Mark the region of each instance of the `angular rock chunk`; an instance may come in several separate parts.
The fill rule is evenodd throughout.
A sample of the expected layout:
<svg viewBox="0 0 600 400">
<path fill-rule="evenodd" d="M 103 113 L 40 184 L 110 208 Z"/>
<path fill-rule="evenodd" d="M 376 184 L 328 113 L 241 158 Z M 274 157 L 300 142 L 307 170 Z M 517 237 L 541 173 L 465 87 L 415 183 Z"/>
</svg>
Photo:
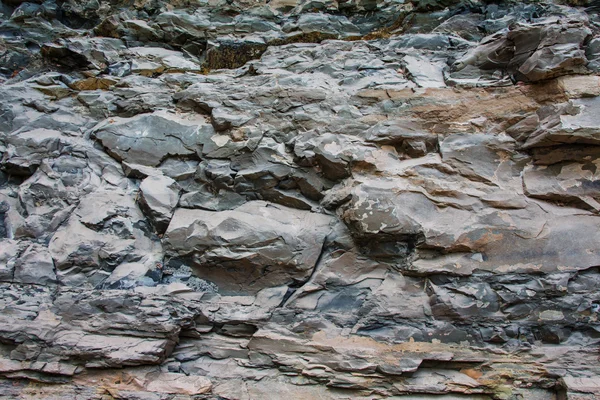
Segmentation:
<svg viewBox="0 0 600 400">
<path fill-rule="evenodd" d="M 379 123 L 367 130 L 365 138 L 367 141 L 385 145 L 392 145 L 398 150 L 412 157 L 416 157 L 423 156 L 429 152 L 434 151 L 438 145 L 438 138 L 436 134 L 431 133 L 422 127 L 418 122 L 411 120 L 387 120 Z"/>
<path fill-rule="evenodd" d="M 600 395 L 600 383 L 596 377 L 591 378 L 583 377 L 577 377 L 569 375 L 560 379 L 562 386 L 566 388 L 568 397 L 570 398 L 586 400 L 595 398 Z"/>
<path fill-rule="evenodd" d="M 265 131 L 259 127 L 250 126 L 244 127 L 234 128 L 227 134 L 222 133 L 215 135 L 205 135 L 205 140 L 203 141 L 202 154 L 207 157 L 212 158 L 226 158 L 247 151 L 254 151 L 261 140 Z M 247 121 L 246 117 L 242 117 L 243 122 Z"/>
<path fill-rule="evenodd" d="M 294 168 L 293 158 L 286 152 L 285 147 L 276 143 L 271 139 L 264 139 L 259 147 L 251 154 L 243 154 L 233 159 L 231 163 L 210 161 L 204 170 L 205 175 L 212 180 L 214 185 L 218 188 L 231 188 L 231 182 L 234 190 L 250 199 L 260 198 L 264 200 L 300 209 L 312 209 L 315 204 L 310 201 L 321 199 L 323 191 L 330 187 L 330 183 L 311 169 Z M 309 159 L 298 159 L 302 165 L 309 166 L 314 160 L 314 154 L 311 150 L 301 153 Z"/>
<path fill-rule="evenodd" d="M 167 254 L 171 257 L 190 263 L 198 277 L 212 281 L 226 292 L 255 292 L 263 288 L 283 285 L 305 280 L 312 272 L 319 256 L 332 219 L 328 216 L 274 205 L 261 201 L 253 201 L 230 211 L 213 212 L 200 210 L 177 209 L 165 235 L 165 243 Z"/>
<path fill-rule="evenodd" d="M 301 157 L 300 165 L 318 165 L 322 173 L 327 179 L 336 180 L 342 179 L 350 176 L 350 170 L 351 162 L 358 157 L 356 150 L 355 139 L 344 135 L 324 134 L 319 135 L 317 132 L 309 132 L 298 137 L 295 143 L 294 151 L 297 157 Z"/>
<path fill-rule="evenodd" d="M 155 286 L 159 278 L 160 272 L 157 270 L 156 265 L 150 265 L 150 263 L 132 262 L 125 262 L 120 264 L 113 270 L 108 278 L 102 283 L 101 287 L 108 289 L 130 289 L 139 286 Z"/>
<path fill-rule="evenodd" d="M 76 286 L 96 286 L 101 284 L 119 264 L 132 262 L 143 263 L 150 270 L 156 269 L 156 263 L 162 259 L 162 251 L 160 243 L 148 236 L 144 223 L 144 216 L 133 201 L 133 197 L 117 191 L 97 191 L 83 198 L 65 225 L 59 229 L 50 241 L 49 248 L 56 266 L 60 283 Z"/>
<path fill-rule="evenodd" d="M 587 68 L 595 72 L 600 71 L 600 38 L 594 37 L 588 44 L 586 50 L 586 57 L 589 61 Z"/>
<path fill-rule="evenodd" d="M 562 146 L 542 147 L 531 149 L 532 157 L 534 164 L 538 166 L 547 165 L 551 165 L 564 162 L 586 162 L 595 160 L 600 154 L 600 147 L 587 145 L 560 145 Z"/>
<path fill-rule="evenodd" d="M 558 110 L 540 122 L 538 129 L 531 133 L 525 142 L 524 147 L 528 149 L 538 147 L 551 146 L 555 146 L 563 144 L 575 144 L 600 145 L 600 114 L 598 111 L 600 108 L 600 97 L 586 98 L 573 100 L 558 107 Z"/>
<path fill-rule="evenodd" d="M 515 53 L 517 60 L 522 59 L 538 38 L 539 41 L 535 50 L 519 67 L 518 71 L 530 81 L 538 81 L 572 73 L 587 73 L 585 66 L 587 62 L 583 48 L 584 41 L 591 35 L 591 30 L 585 26 L 582 21 L 574 20 L 567 20 L 559 24 L 553 23 L 547 23 L 542 26 L 527 26 L 522 29 L 518 29 L 509 33 L 508 38 L 516 44 Z"/>
<path fill-rule="evenodd" d="M 188 71 L 199 72 L 202 68 L 194 59 L 184 58 L 183 53 L 176 51 L 155 47 L 135 47 L 128 50 L 131 54 L 133 58 L 131 68 L 131 72 L 146 76 L 151 76 L 156 73 L 171 72 L 183 72 Z"/>
<path fill-rule="evenodd" d="M 248 38 L 250 39 L 234 40 L 220 39 L 216 41 L 210 41 L 207 46 L 209 47 L 206 53 L 205 67 L 211 70 L 216 69 L 228 68 L 231 69 L 241 67 L 249 61 L 258 58 L 264 53 L 268 46 L 264 41 L 258 38 Z"/>
<path fill-rule="evenodd" d="M 414 6 L 416 10 L 421 11 L 432 11 L 455 5 L 461 1 L 459 0 L 412 0 L 411 2 Z"/>
<path fill-rule="evenodd" d="M 18 256 L 20 251 L 20 245 L 18 241 L 9 239 L 2 238 L 0 241 L 0 281 L 8 282 L 12 281 L 14 274 L 15 265 L 18 260 Z"/>
<path fill-rule="evenodd" d="M 531 197 L 572 204 L 587 209 L 595 210 L 600 212 L 600 161 L 596 159 L 595 161 L 566 162 L 545 166 L 533 166 L 526 168 L 523 174 L 523 183 L 526 194 Z M 596 150 L 600 153 L 600 149 Z"/>
<path fill-rule="evenodd" d="M 0 240 L 5 239 L 3 238 L 11 239 L 15 238 L 16 231 L 20 228 L 23 222 L 23 218 L 19 211 L 21 210 L 18 200 L 0 193 Z"/>
<path fill-rule="evenodd" d="M 495 204 L 493 196 L 503 194 L 501 190 L 492 191 L 478 200 L 477 192 L 463 193 L 449 177 L 440 182 L 430 181 L 425 184 L 428 190 L 406 186 L 407 182 L 400 179 L 395 179 L 366 182 L 352 189 L 350 200 L 340 209 L 342 217 L 359 243 L 367 240 L 369 255 L 406 257 L 413 248 L 422 255 L 421 259 L 410 263 L 409 269 L 422 274 L 438 273 L 442 271 L 455 274 L 471 274 L 475 269 L 492 271 L 497 273 L 542 271 L 547 272 L 580 270 L 589 268 L 600 263 L 600 253 L 594 244 L 600 237 L 600 217 L 585 211 L 538 203 L 513 194 L 508 205 L 497 204 L 503 208 L 495 208 L 485 204 L 484 197 L 492 198 L 486 203 Z M 389 250 L 404 247 L 404 252 Z M 520 198 L 522 205 L 515 204 Z M 386 244 L 385 251 L 379 250 Z"/>
<path fill-rule="evenodd" d="M 454 318 L 461 319 L 466 319 L 484 314 L 491 314 L 498 311 L 499 307 L 498 297 L 488 284 L 484 283 L 470 283 L 461 287 L 440 287 L 432 283 L 428 286 L 432 294 L 431 301 L 433 314 L 442 319 L 450 319 Z"/>
<path fill-rule="evenodd" d="M 143 180 L 140 186 L 140 200 L 142 210 L 146 212 L 158 233 L 161 234 L 166 230 L 174 210 L 177 205 L 179 198 L 179 194 L 180 188 L 176 181 L 171 178 L 164 176 L 149 176 Z"/>
<path fill-rule="evenodd" d="M 146 299 L 140 295 L 124 291 L 97 291 L 64 289 L 51 298 L 49 288 L 16 285 L 11 288 L 2 287 L 5 301 L 0 302 L 0 337 L 3 343 L 12 343 L 16 349 L 11 356 L 18 360 L 29 360 L 22 369 L 40 370 L 60 375 L 73 375 L 76 369 L 81 372 L 81 367 L 102 368 L 155 364 L 162 362 L 175 346 L 182 325 L 193 318 L 193 313 L 173 299 L 162 298 Z M 63 368 L 59 368 L 58 362 L 64 363 Z"/>
<path fill-rule="evenodd" d="M 518 70 L 530 81 L 537 81 L 554 78 L 554 77 L 570 73 L 587 73 L 585 66 L 587 60 L 579 42 L 574 44 L 558 44 L 551 47 L 543 47 L 535 52 Z"/>
<path fill-rule="evenodd" d="M 297 22 L 298 28 L 305 34 L 311 34 L 316 37 L 322 39 L 314 41 L 320 41 L 328 37 L 326 35 L 333 35 L 341 37 L 354 36 L 359 34 L 358 28 L 350 22 L 346 16 L 340 15 L 334 15 L 326 13 L 312 13 L 303 13 L 299 18 Z"/>
<path fill-rule="evenodd" d="M 97 189 L 101 182 L 101 178 L 95 174 L 96 171 L 89 159 L 65 155 L 54 159 L 46 159 L 32 177 L 25 181 L 19 188 L 19 200 L 27 214 L 22 224 L 15 228 L 15 236 L 30 236 L 40 238 L 49 238 L 52 234 L 67 218 L 81 197 Z M 110 170 L 106 164 L 106 170 Z"/>
<path fill-rule="evenodd" d="M 116 59 L 118 52 L 125 49 L 124 43 L 120 39 L 106 38 L 75 38 L 73 39 L 62 39 L 55 43 L 48 43 L 43 46 L 41 52 L 43 56 L 66 67 L 75 68 L 91 68 L 102 69 L 106 68 L 111 61 Z"/>
<path fill-rule="evenodd" d="M 462 175 L 471 179 L 491 182 L 498 181 L 504 186 L 508 186 L 511 182 L 511 177 L 519 176 L 521 169 L 518 162 L 528 158 L 516 153 L 516 143 L 511 137 L 504 135 L 470 134 L 457 134 L 446 137 L 439 145 L 443 161 L 454 168 Z"/>
<path fill-rule="evenodd" d="M 54 264 L 51 256 L 47 248 L 38 244 L 32 244 L 20 255 L 15 265 L 14 280 L 21 283 L 46 285 L 51 284 L 56 282 L 56 274 L 54 270 Z"/>
<path fill-rule="evenodd" d="M 119 160 L 150 166 L 157 166 L 164 159 L 169 156 L 190 156 L 195 155 L 201 142 L 202 134 L 209 135 L 214 132 L 212 126 L 204 121 L 204 118 L 196 118 L 184 119 L 166 112 L 157 111 L 151 114 L 144 114 L 131 118 L 115 118 L 103 122 L 94 128 L 93 135 L 99 140 L 109 153 Z"/>
<path fill-rule="evenodd" d="M 591 34 L 591 30 L 585 25 L 584 21 L 573 19 L 558 20 L 553 17 L 534 24 L 516 24 L 507 33 L 501 32 L 483 39 L 478 46 L 468 52 L 454 64 L 455 69 L 461 70 L 470 65 L 483 69 L 498 70 L 508 69 L 519 79 L 529 81 L 539 81 L 553 78 L 563 75 L 588 72 L 586 67 L 587 61 L 583 47 L 586 40 Z"/>
<path fill-rule="evenodd" d="M 163 339 L 153 339 L 113 335 L 100 335 L 90 334 L 80 331 L 71 332 L 65 331 L 62 336 L 58 337 L 53 341 L 52 345 L 59 349 L 63 349 L 74 348 L 78 356 L 86 360 L 86 367 L 92 368 L 105 367 L 118 367 L 126 365 L 136 365 L 153 364 L 158 363 L 165 358 L 172 344 L 169 340 Z"/>
<path fill-rule="evenodd" d="M 410 210 L 398 206 L 393 197 L 389 196 L 386 189 L 373 187 L 369 188 L 364 187 L 356 190 L 350 201 L 344 208 L 342 218 L 349 228 L 361 247 L 362 252 L 372 257 L 391 257 L 395 256 L 406 257 L 417 243 L 423 240 L 423 227 L 412 218 Z"/>
<path fill-rule="evenodd" d="M 406 71 L 412 79 L 419 87 L 432 88 L 437 88 L 446 86 L 444 81 L 443 70 L 445 63 L 441 60 L 430 60 L 424 57 L 406 56 L 404 59 Z"/>
<path fill-rule="evenodd" d="M 195 160 L 181 160 L 173 158 L 172 159 L 168 159 L 164 161 L 158 169 L 165 175 L 177 181 L 181 181 L 193 177 L 197 169 L 199 162 Z"/>
<path fill-rule="evenodd" d="M 203 185 L 196 190 L 186 193 L 182 195 L 179 203 L 180 207 L 196 209 L 195 208 L 213 211 L 219 211 L 233 209 L 242 205 L 246 201 L 245 197 L 234 192 L 226 190 L 221 190 L 216 193 L 206 186 L 208 185 Z"/>
<path fill-rule="evenodd" d="M 180 10 L 175 10 L 173 11 L 161 12 L 155 19 L 156 24 L 161 28 L 166 36 L 175 40 L 183 38 L 185 40 L 189 38 L 196 39 L 204 39 L 206 32 L 212 25 L 206 16 L 202 14 L 191 13 Z"/>
<path fill-rule="evenodd" d="M 168 373 L 162 373 L 152 376 L 153 380 L 148 383 L 147 388 L 149 391 L 159 393 L 172 393 L 188 395 L 195 395 L 209 392 L 212 386 L 211 382 L 207 378 L 199 376 L 186 376 L 182 374 Z"/>
<path fill-rule="evenodd" d="M 5 170 L 13 174 L 23 175 L 28 176 L 33 174 L 44 158 L 59 156 L 61 153 L 70 151 L 70 140 L 57 130 L 53 130 L 40 128 L 9 136 L 6 141 L 8 147 L 2 158 L 1 163 Z"/>
<path fill-rule="evenodd" d="M 214 128 L 218 131 L 224 131 L 233 127 L 239 127 L 249 121 L 253 117 L 243 114 L 234 112 L 233 110 L 226 108 L 219 107 L 212 110 L 211 116 L 211 120 Z"/>
</svg>

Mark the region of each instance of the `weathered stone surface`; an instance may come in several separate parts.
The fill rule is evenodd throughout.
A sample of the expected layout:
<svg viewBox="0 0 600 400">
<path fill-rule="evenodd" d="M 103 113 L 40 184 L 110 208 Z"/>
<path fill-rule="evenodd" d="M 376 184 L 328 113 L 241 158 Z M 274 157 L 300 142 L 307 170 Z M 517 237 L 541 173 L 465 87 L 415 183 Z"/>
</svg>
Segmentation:
<svg viewBox="0 0 600 400">
<path fill-rule="evenodd" d="M 84 197 L 67 222 L 58 230 L 49 243 L 49 250 L 56 266 L 59 281 L 74 286 L 89 286 L 94 287 L 101 284 L 119 264 L 126 262 L 140 262 L 155 270 L 155 264 L 161 260 L 161 245 L 151 238 L 143 226 L 144 216 L 134 203 L 133 198 L 115 191 L 98 191 Z"/>
<path fill-rule="evenodd" d="M 510 27 L 508 32 L 498 33 L 483 39 L 478 47 L 469 51 L 465 56 L 456 62 L 455 67 L 461 70 L 470 64 L 483 69 L 502 69 L 507 68 L 515 73 L 517 78 L 521 78 L 529 81 L 539 81 L 569 74 L 586 73 L 587 60 L 585 55 L 584 44 L 591 34 L 591 30 L 586 25 L 586 21 L 582 18 L 564 19 L 548 18 L 535 24 L 516 24 Z"/>
<path fill-rule="evenodd" d="M 56 282 L 56 274 L 54 268 L 54 264 L 50 254 L 47 248 L 43 246 L 33 244 L 26 249 L 19 257 L 15 264 L 14 281 L 23 283 L 47 285 Z"/>
<path fill-rule="evenodd" d="M 600 264 L 600 139 L 599 133 L 600 53 L 598 6 L 592 1 L 331 0 L 185 1 L 0 1 L 0 398 L 161 400 L 307 398 L 332 399 L 382 399 L 565 400 L 597 398 Z"/>
<path fill-rule="evenodd" d="M 153 376 L 149 376 L 150 381 L 146 387 L 149 392 L 166 393 L 172 393 L 188 395 L 196 395 L 209 392 L 211 388 L 211 384 L 208 379 L 201 377 L 191 377 L 181 376 L 181 374 L 167 373 L 164 373 Z"/>
<path fill-rule="evenodd" d="M 157 112 L 150 114 L 145 114 L 130 118 L 116 118 L 105 121 L 94 128 L 94 136 L 99 140 L 109 153 L 119 160 L 150 166 L 156 166 L 168 156 L 195 156 L 202 139 L 202 133 L 210 134 L 212 128 L 209 124 L 202 125 L 203 118 L 191 117 L 185 119 L 166 112 Z"/>
<path fill-rule="evenodd" d="M 90 40 L 76 39 L 64 39 L 55 44 L 51 43 L 43 45 L 41 52 L 43 56 L 61 65 L 71 68 L 91 68 L 102 69 L 109 65 L 112 59 L 116 59 L 118 51 L 124 50 L 125 46 L 121 40 L 108 38 L 94 38 Z"/>
<path fill-rule="evenodd" d="M 18 242 L 13 240 L 6 239 L 2 238 L 2 249 L 0 253 L 0 279 L 4 282 L 8 282 L 12 281 L 14 274 L 15 264 L 20 251 L 20 247 Z"/>
<path fill-rule="evenodd" d="M 574 204 L 590 210 L 600 211 L 600 199 L 598 170 L 595 163 L 588 164 L 584 162 L 579 163 L 575 162 L 554 164 L 549 166 L 537 166 L 526 169 L 523 176 L 524 188 L 528 196 L 548 200 Z"/>
<path fill-rule="evenodd" d="M 597 110 L 599 102 L 597 98 L 588 98 L 574 100 L 569 103 L 558 106 L 556 112 L 541 120 L 538 129 L 531 133 L 523 145 L 527 148 L 551 146 L 562 144 L 570 144 L 574 143 L 590 145 L 598 145 L 600 142 L 600 134 L 597 128 L 598 115 Z"/>
<path fill-rule="evenodd" d="M 443 73 L 443 69 L 446 65 L 445 60 L 433 61 L 422 58 L 418 58 L 411 55 L 404 57 L 405 66 L 407 73 L 416 84 L 420 87 L 444 87 L 445 85 Z"/>
<path fill-rule="evenodd" d="M 250 202 L 231 211 L 212 212 L 200 210 L 177 210 L 165 234 L 165 243 L 168 256 L 182 259 L 192 265 L 199 277 L 215 282 L 224 292 L 254 292 L 263 288 L 304 281 L 310 275 L 315 266 L 329 230 L 330 218 L 326 216 L 304 211 L 300 211 L 259 201 Z"/>
<path fill-rule="evenodd" d="M 179 199 L 179 185 L 171 178 L 164 176 L 149 176 L 143 180 L 140 186 L 140 200 L 142 209 L 146 211 L 150 220 L 151 220 L 158 233 L 164 233 L 168 225 Z"/>
</svg>

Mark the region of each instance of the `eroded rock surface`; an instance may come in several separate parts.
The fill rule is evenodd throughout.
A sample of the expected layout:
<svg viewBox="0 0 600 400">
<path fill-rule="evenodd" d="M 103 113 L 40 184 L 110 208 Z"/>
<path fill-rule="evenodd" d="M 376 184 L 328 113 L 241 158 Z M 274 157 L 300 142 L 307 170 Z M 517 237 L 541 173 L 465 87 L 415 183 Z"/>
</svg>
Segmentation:
<svg viewBox="0 0 600 400">
<path fill-rule="evenodd" d="M 297 210 L 260 201 L 252 201 L 230 211 L 210 212 L 212 211 L 181 209 L 177 210 L 167 229 L 164 239 L 167 254 L 172 264 L 180 260 L 188 260 L 196 270 L 196 275 L 215 283 L 226 293 L 237 293 L 252 292 L 267 287 L 272 287 L 302 282 L 307 279 L 315 268 L 330 229 L 332 218 L 326 215 Z"/>
<path fill-rule="evenodd" d="M 588 400 L 600 397 L 599 331 L 600 295 L 600 7 L 593 1 L 481 1 L 477 0 L 335 1 L 276 0 L 266 1 L 10 1 L 0 2 L 0 395 L 9 399 L 355 399 Z"/>
</svg>

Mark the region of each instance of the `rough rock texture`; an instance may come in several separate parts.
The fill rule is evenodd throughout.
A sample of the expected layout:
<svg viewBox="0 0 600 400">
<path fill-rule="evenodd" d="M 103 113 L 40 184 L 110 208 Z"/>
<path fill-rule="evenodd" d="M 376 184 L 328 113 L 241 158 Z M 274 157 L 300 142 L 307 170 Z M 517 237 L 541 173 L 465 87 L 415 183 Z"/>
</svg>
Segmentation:
<svg viewBox="0 0 600 400">
<path fill-rule="evenodd" d="M 355 399 L 586 400 L 600 398 L 600 31 L 598 1 L 379 0 L 43 1 L 0 0 L 0 397 L 8 399 Z"/>
</svg>

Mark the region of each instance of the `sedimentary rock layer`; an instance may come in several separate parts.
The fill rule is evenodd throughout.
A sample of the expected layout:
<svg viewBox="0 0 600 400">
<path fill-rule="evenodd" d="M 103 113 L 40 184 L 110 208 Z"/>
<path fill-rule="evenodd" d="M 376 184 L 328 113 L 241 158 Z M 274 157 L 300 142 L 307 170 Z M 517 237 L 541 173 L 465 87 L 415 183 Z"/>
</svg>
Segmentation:
<svg viewBox="0 0 600 400">
<path fill-rule="evenodd" d="M 600 323 L 600 4 L 595 1 L 380 0 L 136 1 L 7 1 L 0 2 L 0 397 L 10 399 L 367 399 L 574 400 L 600 398 Z"/>
</svg>

